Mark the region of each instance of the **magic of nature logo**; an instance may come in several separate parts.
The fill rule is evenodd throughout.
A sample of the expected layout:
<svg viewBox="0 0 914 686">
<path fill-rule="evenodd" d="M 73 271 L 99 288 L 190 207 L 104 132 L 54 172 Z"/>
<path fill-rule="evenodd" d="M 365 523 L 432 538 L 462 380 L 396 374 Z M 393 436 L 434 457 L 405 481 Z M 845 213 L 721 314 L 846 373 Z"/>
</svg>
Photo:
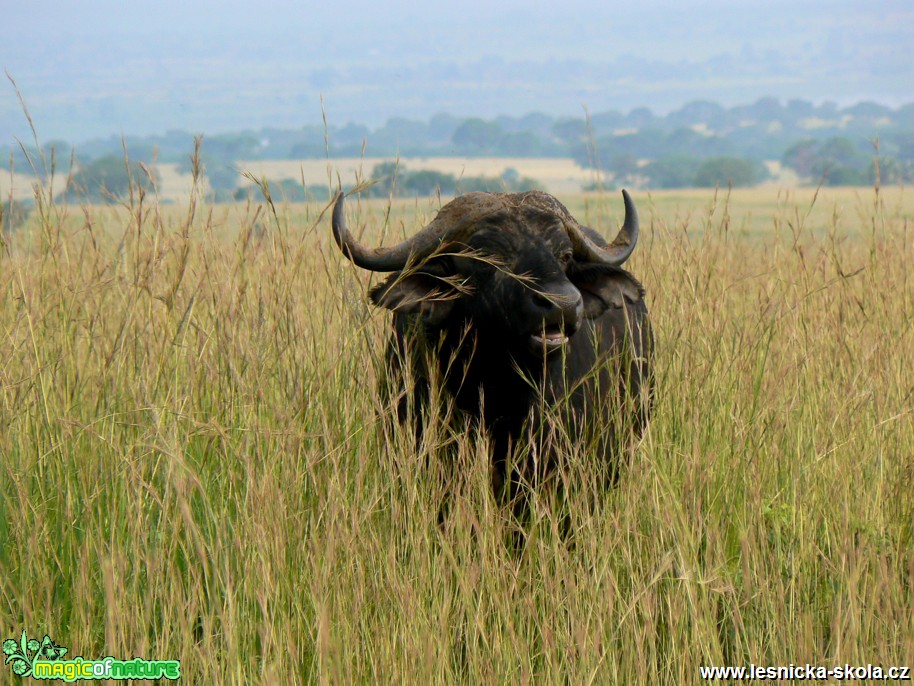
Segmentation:
<svg viewBox="0 0 914 686">
<path fill-rule="evenodd" d="M 57 644 L 46 634 L 42 640 L 28 638 L 24 630 L 19 640 L 11 638 L 2 642 L 2 649 L 6 664 L 11 666 L 13 673 L 19 676 L 42 680 L 59 679 L 66 681 L 110 679 L 120 680 L 133 679 L 165 679 L 176 680 L 180 678 L 180 660 L 147 660 L 140 658 L 128 660 L 119 660 L 109 656 L 101 659 L 87 660 L 78 656 L 71 659 L 64 659 L 68 652 L 67 648 Z"/>
</svg>

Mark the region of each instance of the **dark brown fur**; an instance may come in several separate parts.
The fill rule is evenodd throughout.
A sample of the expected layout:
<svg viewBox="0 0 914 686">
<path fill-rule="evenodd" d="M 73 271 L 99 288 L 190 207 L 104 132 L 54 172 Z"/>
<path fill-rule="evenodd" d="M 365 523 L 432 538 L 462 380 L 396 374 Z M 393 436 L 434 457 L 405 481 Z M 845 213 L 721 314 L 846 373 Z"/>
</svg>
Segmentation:
<svg viewBox="0 0 914 686">
<path fill-rule="evenodd" d="M 459 240 L 442 239 L 436 249 L 413 265 L 395 272 L 371 291 L 372 302 L 394 311 L 394 331 L 389 345 L 387 390 L 396 400 L 401 421 L 411 419 L 420 441 L 429 411 L 429 387 L 435 374 L 455 406 L 454 429 L 466 427 L 465 419 L 480 423 L 491 440 L 494 488 L 498 494 L 516 498 L 522 483 L 537 483 L 550 474 L 555 464 L 555 429 L 593 445 L 593 457 L 610 483 L 617 475 L 621 434 L 638 436 L 646 423 L 651 393 L 650 361 L 652 341 L 642 286 L 634 276 L 617 265 L 588 260 L 574 241 L 568 226 L 573 222 L 597 247 L 608 245 L 597 232 L 577 224 L 566 208 L 552 196 L 539 192 L 518 194 L 467 194 L 444 206 L 435 220 L 460 227 Z M 506 466 L 535 440 L 538 469 L 521 459 L 512 471 Z"/>
</svg>

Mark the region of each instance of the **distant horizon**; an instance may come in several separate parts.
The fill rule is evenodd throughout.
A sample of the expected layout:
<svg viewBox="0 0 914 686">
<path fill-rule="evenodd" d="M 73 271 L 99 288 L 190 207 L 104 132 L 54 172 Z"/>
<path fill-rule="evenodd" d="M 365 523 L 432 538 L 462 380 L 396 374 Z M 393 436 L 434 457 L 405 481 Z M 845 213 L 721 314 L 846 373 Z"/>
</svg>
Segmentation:
<svg viewBox="0 0 914 686">
<path fill-rule="evenodd" d="M 295 128 L 327 121 L 339 127 L 354 123 L 377 128 L 392 117 L 427 119 L 437 112 L 488 119 L 537 112 L 562 117 L 645 106 L 661 114 L 696 100 L 712 100 L 728 107 L 768 96 L 842 105 L 868 100 L 894 108 L 910 98 L 914 79 L 914 7 L 906 0 L 881 0 L 877 9 L 850 0 L 707 0 L 686 6 L 669 0 L 646 0 L 617 6 L 592 0 L 569 0 L 561 6 L 529 0 L 472 0 L 420 10 L 405 0 L 382 4 L 366 0 L 354 0 L 342 6 L 296 0 L 275 0 L 254 6 L 242 0 L 161 0 L 153 7 L 108 0 L 35 0 L 6 7 L 0 66 L 16 80 L 42 138 L 79 142 L 112 135 L 153 135 L 176 129 L 210 134 L 268 127 Z M 31 135 L 12 86 L 0 86 L 0 145 Z"/>
<path fill-rule="evenodd" d="M 360 121 L 333 122 L 329 116 L 287 127 L 267 122 L 259 126 L 239 126 L 213 130 L 197 130 L 179 126 L 153 131 L 122 131 L 90 136 L 77 140 L 69 140 L 60 136 L 47 136 L 43 134 L 41 124 L 29 110 L 36 133 L 42 145 L 59 142 L 64 143 L 74 148 L 84 145 L 123 139 L 147 139 L 166 136 L 171 133 L 189 134 L 195 136 L 212 137 L 270 130 L 279 131 L 296 131 L 326 125 L 330 131 L 352 126 L 366 127 L 371 132 L 375 132 L 394 121 L 405 119 L 416 122 L 427 122 L 436 117 L 450 117 L 461 120 L 472 119 L 495 121 L 500 119 L 521 120 L 527 117 L 541 115 L 554 119 L 581 119 L 616 112 L 624 116 L 646 109 L 659 118 L 664 118 L 696 103 L 711 103 L 722 107 L 727 110 L 751 106 L 761 101 L 772 99 L 783 105 L 793 102 L 805 102 L 817 108 L 833 105 L 839 112 L 863 104 L 872 104 L 895 111 L 914 105 L 914 94 L 908 99 L 900 99 L 893 103 L 871 99 L 850 99 L 842 102 L 835 98 L 823 98 L 816 100 L 799 97 L 778 97 L 771 94 L 729 104 L 710 98 L 695 98 L 664 109 L 645 104 L 622 108 L 610 108 L 595 110 L 582 106 L 576 113 L 558 114 L 535 110 L 511 114 L 503 113 L 487 116 L 477 114 L 442 111 L 426 116 L 407 117 L 392 115 L 375 123 Z M 28 138 L 4 141 L 0 140 L 0 150 L 13 143 L 31 146 L 33 142 L 30 130 Z M 28 127 L 24 111 L 21 117 Z M 23 94 L 25 105 L 30 106 Z"/>
</svg>

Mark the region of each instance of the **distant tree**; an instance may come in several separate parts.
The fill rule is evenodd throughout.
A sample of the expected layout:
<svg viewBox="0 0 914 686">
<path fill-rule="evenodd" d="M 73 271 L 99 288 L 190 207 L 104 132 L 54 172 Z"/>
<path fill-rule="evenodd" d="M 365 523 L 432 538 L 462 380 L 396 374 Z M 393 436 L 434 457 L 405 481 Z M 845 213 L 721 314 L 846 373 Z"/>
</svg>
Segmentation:
<svg viewBox="0 0 914 686">
<path fill-rule="evenodd" d="M 815 112 L 815 107 L 810 101 L 799 99 L 792 99 L 787 101 L 786 109 L 788 114 L 791 119 L 795 120 L 803 118 L 808 118 L 814 116 Z"/>
<path fill-rule="evenodd" d="M 100 158 L 82 167 L 73 175 L 67 190 L 67 196 L 73 200 L 84 198 L 96 201 L 107 201 L 126 196 L 130 190 L 131 183 L 138 187 L 150 188 L 158 178 L 151 178 L 139 163 L 126 164 L 124 158 L 116 155 L 109 155 Z"/>
<path fill-rule="evenodd" d="M 663 189 L 691 187 L 693 184 L 700 161 L 692 157 L 670 156 L 654 160 L 641 170 L 647 178 L 650 187 Z"/>
<path fill-rule="evenodd" d="M 307 198 L 306 191 L 301 182 L 291 178 L 286 178 L 270 184 L 271 195 L 274 200 L 279 199 L 285 202 L 304 202 Z"/>
<path fill-rule="evenodd" d="M 386 197 L 394 193 L 396 187 L 398 182 L 398 175 L 404 171 L 396 162 L 383 162 L 375 165 L 372 170 L 371 175 L 371 180 L 378 182 L 369 189 L 369 194 L 375 197 Z"/>
<path fill-rule="evenodd" d="M 241 178 L 239 171 L 233 164 L 220 162 L 211 162 L 204 165 L 204 172 L 211 188 L 217 191 L 234 191 L 238 184 Z"/>
<path fill-rule="evenodd" d="M 460 124 L 460 119 L 450 114 L 440 113 L 433 116 L 429 123 L 429 135 L 432 140 L 437 143 L 445 143 L 450 141 L 454 133 Z"/>
<path fill-rule="evenodd" d="M 807 139 L 796 143 L 786 150 L 782 158 L 782 163 L 787 167 L 794 169 L 801 177 L 823 178 L 826 185 L 861 185 L 871 182 L 873 164 L 870 156 L 864 148 L 847 137 L 832 137 L 824 140 Z"/>
<path fill-rule="evenodd" d="M 552 129 L 553 120 L 551 117 L 541 112 L 531 112 L 516 119 L 513 127 L 509 129 L 503 125 L 503 128 L 517 132 L 525 131 L 540 135 L 548 135 Z"/>
<path fill-rule="evenodd" d="M 580 167 L 586 169 L 590 169 L 595 166 L 593 162 L 594 156 L 593 148 L 588 144 L 583 142 L 578 144 L 570 146 L 569 153 L 573 161 Z"/>
<path fill-rule="evenodd" d="M 596 149 L 598 156 L 598 166 L 602 169 L 611 169 L 613 161 L 623 156 L 629 156 L 639 159 L 654 159 L 669 154 L 666 143 L 666 136 L 662 131 L 649 129 L 640 131 L 618 135 L 602 136 L 596 140 Z M 574 160 L 583 167 L 592 167 L 591 154 L 587 146 L 582 146 L 574 150 Z"/>
<path fill-rule="evenodd" d="M 68 167 L 71 153 L 71 148 L 68 143 L 61 141 L 53 141 L 44 145 L 40 149 L 33 146 L 24 146 L 16 145 L 11 148 L 4 148 L 2 158 L 4 162 L 9 162 L 15 171 L 28 174 L 33 174 L 44 181 L 48 180 L 46 175 L 51 172 L 52 165 L 58 172 Z"/>
<path fill-rule="evenodd" d="M 523 131 L 518 133 L 505 134 L 496 144 L 492 152 L 500 156 L 519 157 L 550 157 L 557 154 L 566 154 L 567 150 L 562 146 L 556 146 L 547 139 L 541 137 L 530 131 Z"/>
<path fill-rule="evenodd" d="M 0 222 L 4 236 L 8 236 L 25 224 L 29 217 L 30 213 L 30 206 L 20 201 L 14 200 L 8 200 L 0 204 Z"/>
<path fill-rule="evenodd" d="M 624 126 L 639 128 L 639 129 L 654 124 L 656 118 L 652 111 L 646 107 L 640 107 L 631 110 L 624 120 Z"/>
<path fill-rule="evenodd" d="M 750 159 L 729 157 L 717 157 L 708 159 L 702 162 L 695 174 L 694 185 L 700 187 L 706 187 L 725 186 L 742 187 L 755 185 L 764 179 L 766 175 L 763 165 Z"/>
<path fill-rule="evenodd" d="M 288 155 L 290 159 L 318 159 L 324 157 L 327 151 L 324 141 L 310 141 L 293 144 L 290 149 Z"/>
<path fill-rule="evenodd" d="M 257 159 L 260 154 L 262 137 L 250 132 L 224 134 L 205 138 L 201 148 L 203 152 L 209 159 L 229 163 L 239 160 Z"/>
<path fill-rule="evenodd" d="M 842 186 L 863 185 L 868 183 L 867 169 L 871 162 L 871 156 L 860 146 L 855 144 L 851 139 L 844 137 L 833 137 L 821 142 L 816 150 L 817 155 L 811 171 L 813 176 L 824 178 L 827 186 Z"/>
<path fill-rule="evenodd" d="M 625 152 L 614 156 L 605 170 L 613 173 L 617 184 L 630 183 L 633 176 L 639 173 L 639 162 L 637 157 L 629 152 Z"/>
<path fill-rule="evenodd" d="M 898 126 L 907 128 L 909 129 L 914 128 L 914 103 L 908 103 L 898 108 L 893 118 Z"/>
<path fill-rule="evenodd" d="M 826 167 L 823 171 L 822 175 L 825 180 L 825 184 L 829 186 L 857 186 L 866 185 L 870 180 L 865 169 L 857 169 L 845 166 L 838 165 L 833 167 Z"/>
<path fill-rule="evenodd" d="M 912 129 L 905 131 L 896 131 L 884 140 L 883 145 L 886 143 L 894 147 L 894 156 L 904 162 L 909 162 L 914 163 L 914 123 L 912 123 Z"/>
<path fill-rule="evenodd" d="M 211 189 L 207 197 L 208 200 L 213 203 L 225 203 L 234 201 L 236 191 L 224 188 L 220 188 L 218 189 Z"/>
<path fill-rule="evenodd" d="M 321 184 L 310 184 L 305 187 L 306 196 L 309 201 L 324 202 L 328 201 L 331 197 L 331 190 L 327 185 Z"/>
<path fill-rule="evenodd" d="M 772 121 L 777 120 L 783 117 L 784 110 L 779 100 L 773 97 L 762 97 L 749 107 L 753 117 L 763 121 Z"/>
<path fill-rule="evenodd" d="M 908 184 L 914 182 L 914 164 L 910 163 L 906 163 L 894 158 L 888 157 L 879 157 L 879 181 L 881 185 L 892 184 Z M 876 182 L 876 166 L 875 161 L 871 162 L 867 171 L 867 181 L 871 185 Z"/>
<path fill-rule="evenodd" d="M 453 175 L 431 170 L 421 170 L 405 173 L 398 187 L 412 195 L 423 196 L 429 196 L 439 192 L 448 195 L 453 194 L 456 188 L 456 181 Z"/>
<path fill-rule="evenodd" d="M 582 143 L 586 144 L 590 134 L 586 122 L 582 119 L 577 119 L 567 118 L 556 121 L 552 127 L 552 134 L 563 143 L 569 146 Z"/>
<path fill-rule="evenodd" d="M 833 101 L 823 101 L 816 109 L 815 116 L 824 119 L 830 120 L 839 118 L 839 109 L 837 103 Z"/>
<path fill-rule="evenodd" d="M 879 119 L 885 117 L 890 117 L 893 111 L 887 107 L 871 101 L 863 101 L 845 108 L 844 112 L 858 118 L 873 119 Z"/>
<path fill-rule="evenodd" d="M 452 175 L 434 170 L 409 170 L 392 162 L 384 162 L 376 165 L 372 171 L 372 179 L 377 182 L 368 193 L 375 197 L 385 197 L 389 195 L 430 196 L 438 193 L 449 195 L 474 191 L 507 192 L 529 190 L 539 186 L 535 180 L 522 176 L 513 168 L 506 168 L 500 177 L 464 177 L 456 178 Z"/>
<path fill-rule="evenodd" d="M 598 135 L 603 135 L 611 132 L 616 129 L 622 128 L 626 126 L 625 117 L 621 112 L 613 110 L 597 113 L 590 116 L 590 124 L 594 131 Z"/>
<path fill-rule="evenodd" d="M 398 162 L 390 161 L 386 162 L 382 162 L 377 164 L 373 167 L 371 176 L 375 179 L 385 177 L 394 177 L 402 168 Z"/>
<path fill-rule="evenodd" d="M 327 186 L 321 185 L 311 185 L 303 186 L 299 180 L 289 178 L 269 183 L 270 195 L 274 202 L 293 202 L 316 201 L 323 202 L 329 200 L 330 195 Z M 237 189 L 231 194 L 234 201 L 244 201 L 248 200 L 257 201 L 262 199 L 262 190 L 254 185 L 247 185 Z"/>
<path fill-rule="evenodd" d="M 234 162 L 224 160 L 206 151 L 201 149 L 200 160 L 203 174 L 206 178 L 212 191 L 224 195 L 226 191 L 230 196 L 237 187 L 241 177 L 239 172 Z M 192 173 L 192 161 L 190 155 L 184 157 L 176 169 L 181 173 Z"/>
<path fill-rule="evenodd" d="M 458 191 L 463 192 L 479 191 L 496 192 L 522 192 L 539 188 L 538 182 L 531 178 L 522 176 L 515 168 L 506 168 L 499 177 L 464 177 L 458 181 Z"/>
<path fill-rule="evenodd" d="M 679 110 L 670 113 L 667 117 L 667 122 L 683 126 L 690 126 L 703 124 L 714 130 L 719 130 L 725 126 L 727 118 L 727 111 L 719 104 L 711 101 L 699 100 L 688 103 Z"/>
<path fill-rule="evenodd" d="M 507 168 L 500 177 L 505 186 L 506 190 L 510 192 L 522 192 L 541 188 L 541 185 L 534 179 L 530 177 L 521 176 L 519 172 L 512 168 Z"/>
<path fill-rule="evenodd" d="M 819 158 L 833 165 L 853 167 L 863 167 L 869 159 L 869 154 L 863 148 L 847 137 L 833 137 L 821 142 L 817 151 Z"/>
<path fill-rule="evenodd" d="M 663 142 L 665 155 L 674 156 L 690 156 L 700 158 L 705 158 L 715 156 L 724 156 L 732 154 L 732 145 L 724 138 L 717 135 L 705 135 L 690 128 L 683 127 L 674 130 L 666 136 Z"/>
<path fill-rule="evenodd" d="M 481 154 L 494 152 L 505 133 L 498 124 L 477 118 L 471 118 L 464 121 L 455 131 L 452 137 L 453 144 L 464 154 Z"/>
<path fill-rule="evenodd" d="M 519 187 L 524 181 L 519 172 L 515 168 L 511 167 L 505 169 L 501 175 L 501 180 L 505 185 L 505 187 L 514 190 L 520 190 Z"/>
<path fill-rule="evenodd" d="M 374 151 L 374 154 L 395 154 L 398 150 L 403 154 L 410 154 L 427 146 L 429 142 L 429 128 L 427 123 L 400 117 L 392 117 L 381 127 L 374 131 L 367 141 L 368 149 Z"/>
<path fill-rule="evenodd" d="M 457 180 L 457 193 L 482 192 L 505 192 L 504 182 L 500 178 L 494 177 L 475 176 L 473 177 L 462 177 Z"/>
<path fill-rule="evenodd" d="M 805 177 L 810 176 L 818 158 L 819 143 L 813 139 L 806 139 L 796 143 L 786 150 L 781 159 L 783 165 L 796 171 L 800 176 Z"/>
<path fill-rule="evenodd" d="M 366 126 L 350 123 L 335 132 L 333 138 L 336 143 L 344 145 L 348 145 L 355 144 L 360 145 L 370 136 L 371 132 Z"/>
</svg>

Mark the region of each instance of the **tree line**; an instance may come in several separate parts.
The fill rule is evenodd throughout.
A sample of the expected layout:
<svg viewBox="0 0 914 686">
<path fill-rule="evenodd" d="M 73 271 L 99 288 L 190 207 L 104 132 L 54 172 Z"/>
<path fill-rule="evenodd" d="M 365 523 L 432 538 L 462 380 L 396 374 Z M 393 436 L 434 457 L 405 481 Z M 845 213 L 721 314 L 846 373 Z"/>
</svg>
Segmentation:
<svg viewBox="0 0 914 686">
<path fill-rule="evenodd" d="M 764 98 L 749 105 L 726 108 L 714 102 L 696 101 L 663 116 L 641 107 L 627 112 L 611 111 L 573 117 L 552 117 L 541 113 L 489 119 L 439 114 L 426 121 L 392 118 L 376 129 L 353 123 L 340 126 L 307 126 L 294 130 L 271 128 L 205 137 L 202 148 L 206 176 L 217 200 L 233 200 L 240 194 L 237 161 L 364 156 L 381 158 L 455 156 L 530 157 L 572 158 L 584 168 L 598 168 L 606 173 L 609 183 L 650 188 L 668 188 L 722 185 L 751 186 L 768 178 L 766 162 L 777 161 L 812 183 L 855 185 L 872 183 L 878 173 L 882 183 L 908 183 L 914 180 L 914 103 L 893 109 L 870 101 L 839 109 L 834 103 L 813 104 L 807 101 Z M 195 136 L 184 131 L 170 131 L 163 135 L 89 141 L 79 146 L 69 192 L 72 196 L 100 200 L 123 193 L 130 183 L 154 185 L 154 162 L 180 162 L 186 169 Z M 445 194 L 493 186 L 493 179 L 455 179 L 426 170 L 401 170 L 393 192 L 417 195 L 440 192 Z M 0 153 L 11 159 L 16 169 L 23 172 L 44 152 L 7 146 Z M 298 199 L 327 193 L 319 188 L 295 190 L 293 183 L 284 179 L 281 190 Z M 54 148 L 57 159 L 68 158 L 73 151 L 68 143 L 57 141 L 45 147 Z M 125 143 L 132 159 L 141 163 L 124 164 L 123 149 Z M 503 188 L 511 187 L 516 179 L 494 180 Z"/>
</svg>

